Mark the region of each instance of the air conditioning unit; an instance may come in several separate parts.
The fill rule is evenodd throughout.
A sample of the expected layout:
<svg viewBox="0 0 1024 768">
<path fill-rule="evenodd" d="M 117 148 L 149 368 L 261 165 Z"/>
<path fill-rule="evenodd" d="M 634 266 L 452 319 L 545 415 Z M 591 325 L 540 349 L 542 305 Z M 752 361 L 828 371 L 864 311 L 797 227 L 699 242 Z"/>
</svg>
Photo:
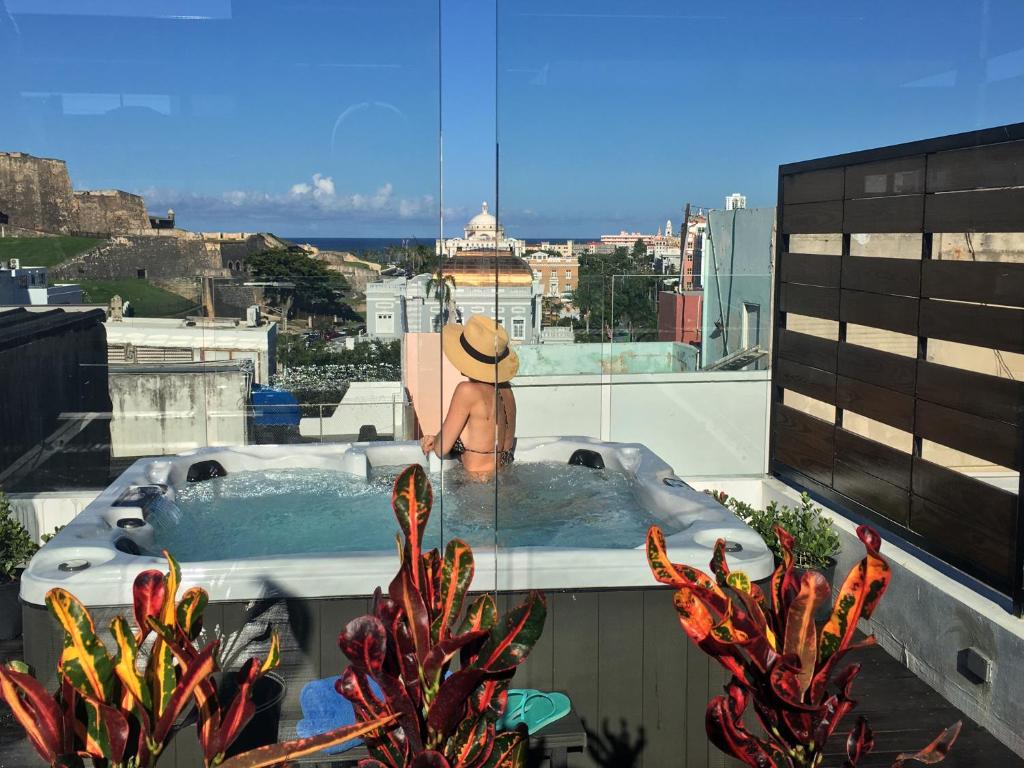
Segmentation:
<svg viewBox="0 0 1024 768">
<path fill-rule="evenodd" d="M 261 313 L 259 305 L 252 305 L 247 308 L 246 315 L 246 325 L 249 327 L 257 327 L 261 325 Z"/>
<path fill-rule="evenodd" d="M 8 268 L 12 270 L 16 270 L 20 269 L 20 259 L 15 258 L 11 258 L 8 262 Z"/>
</svg>

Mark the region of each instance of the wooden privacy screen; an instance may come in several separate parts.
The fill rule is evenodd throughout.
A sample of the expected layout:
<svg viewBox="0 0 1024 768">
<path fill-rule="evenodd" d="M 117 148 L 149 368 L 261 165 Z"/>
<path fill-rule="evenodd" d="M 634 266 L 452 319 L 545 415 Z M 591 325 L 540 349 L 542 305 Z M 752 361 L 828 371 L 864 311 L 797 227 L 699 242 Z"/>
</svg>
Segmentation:
<svg viewBox="0 0 1024 768">
<path fill-rule="evenodd" d="M 770 468 L 775 475 L 819 493 L 832 502 L 885 527 L 1009 597 L 1021 609 L 1024 556 L 1021 492 L 1014 493 L 921 458 L 925 439 L 1018 472 L 1024 463 L 1024 382 L 929 361 L 928 340 L 943 340 L 990 350 L 1024 354 L 1024 263 L 940 259 L 933 252 L 934 233 L 1020 233 L 1024 243 L 1024 123 L 1000 128 L 783 166 L 780 170 L 773 390 Z M 913 233 L 920 238 L 921 259 L 851 256 L 851 233 Z M 847 323 L 917 337 L 917 358 L 847 342 Z M 906 452 L 843 428 L 848 411 L 912 434 L 913 451 Z M 794 235 L 832 234 L 842 244 L 839 256 L 791 252 Z M 788 313 L 838 322 L 835 340 L 787 329 Z M 835 420 L 825 420 L 784 404 L 786 390 L 835 406 Z"/>
</svg>

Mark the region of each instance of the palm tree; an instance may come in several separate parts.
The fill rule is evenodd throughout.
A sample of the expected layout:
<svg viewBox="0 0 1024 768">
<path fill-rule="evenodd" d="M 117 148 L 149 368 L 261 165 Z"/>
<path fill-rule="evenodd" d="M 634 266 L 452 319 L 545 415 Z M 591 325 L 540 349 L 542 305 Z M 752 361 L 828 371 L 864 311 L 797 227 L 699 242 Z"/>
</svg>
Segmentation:
<svg viewBox="0 0 1024 768">
<path fill-rule="evenodd" d="M 432 294 L 439 303 L 441 322 L 442 326 L 447 324 L 453 316 L 452 303 L 456 283 L 453 275 L 444 275 L 440 267 L 432 274 L 426 285 L 427 294 Z"/>
</svg>

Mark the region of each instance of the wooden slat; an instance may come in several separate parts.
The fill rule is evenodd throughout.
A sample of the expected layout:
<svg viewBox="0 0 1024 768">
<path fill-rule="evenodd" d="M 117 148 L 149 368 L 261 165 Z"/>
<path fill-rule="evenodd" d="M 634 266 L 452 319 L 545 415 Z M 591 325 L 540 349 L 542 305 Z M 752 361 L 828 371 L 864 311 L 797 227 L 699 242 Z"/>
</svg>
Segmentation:
<svg viewBox="0 0 1024 768">
<path fill-rule="evenodd" d="M 1021 467 L 1019 430 L 1004 422 L 987 419 L 918 399 L 916 406 L 915 434 L 972 456 L 991 461 L 1001 466 L 1017 469 Z"/>
<path fill-rule="evenodd" d="M 845 199 L 885 196 L 919 194 L 925 192 L 925 155 L 913 155 L 880 162 L 854 165 L 845 167 Z"/>
<path fill-rule="evenodd" d="M 928 540 L 930 548 L 938 554 L 962 561 L 973 574 L 1004 593 L 1009 593 L 1013 586 L 1014 555 L 1012 538 L 1004 538 L 992 532 L 987 526 L 987 516 L 979 521 L 975 514 L 978 510 L 975 506 L 953 509 L 915 495 L 911 497 L 910 529 Z"/>
<path fill-rule="evenodd" d="M 933 260 L 923 261 L 921 295 L 925 297 L 1024 307 L 1024 263 L 1000 262 L 982 262 L 955 260 Z"/>
<path fill-rule="evenodd" d="M 839 291 L 835 289 L 784 283 L 780 286 L 780 310 L 809 316 L 835 320 L 839 319 Z"/>
<path fill-rule="evenodd" d="M 837 456 L 834 465 L 834 475 L 833 486 L 835 490 L 864 505 L 899 525 L 906 526 L 909 520 L 910 508 L 910 497 L 908 491 L 900 488 L 863 471 L 847 463 Z"/>
<path fill-rule="evenodd" d="M 834 373 L 780 358 L 776 366 L 773 379 L 775 384 L 815 399 L 829 403 L 835 403 L 836 377 Z"/>
<path fill-rule="evenodd" d="M 876 477 L 902 489 L 909 491 L 911 487 L 911 455 L 879 442 L 838 427 L 835 434 L 836 456 L 851 467 Z"/>
<path fill-rule="evenodd" d="M 784 234 L 792 234 L 839 233 L 842 229 L 843 203 L 839 200 L 827 202 L 792 204 L 788 203 L 784 206 L 782 227 Z"/>
<path fill-rule="evenodd" d="M 1024 426 L 1024 382 L 993 376 L 922 360 L 917 362 L 917 393 L 919 398 L 979 416 Z"/>
<path fill-rule="evenodd" d="M 789 360 L 823 370 L 835 372 L 837 360 L 837 342 L 832 340 L 798 332 L 783 328 L 779 330 L 777 343 L 780 357 Z"/>
<path fill-rule="evenodd" d="M 843 376 L 837 376 L 837 385 L 836 406 L 848 410 L 908 432 L 913 429 L 914 420 L 914 400 L 912 396 L 901 394 L 889 389 Z"/>
<path fill-rule="evenodd" d="M 881 294 L 917 297 L 920 293 L 921 262 L 917 260 L 903 259 L 845 256 L 842 265 L 842 288 Z"/>
<path fill-rule="evenodd" d="M 925 201 L 924 224 L 925 230 L 931 232 L 1024 232 L 1024 189 L 1000 189 L 945 193 L 927 196 Z"/>
<path fill-rule="evenodd" d="M 643 754 L 644 764 L 650 768 L 678 763 L 680 756 L 680 724 L 688 725 L 686 717 L 688 701 L 678 693 L 686 690 L 689 675 L 686 648 L 661 641 L 665 637 L 677 637 L 680 627 L 672 598 L 675 591 L 667 588 L 660 590 L 645 590 L 642 595 L 643 607 L 643 628 L 642 639 L 643 653 L 643 710 L 649 743 Z"/>
<path fill-rule="evenodd" d="M 831 485 L 835 425 L 779 403 L 776 407 L 775 430 L 774 440 L 775 448 L 774 458 L 818 481 Z"/>
<path fill-rule="evenodd" d="M 928 156 L 927 181 L 927 192 L 945 192 L 989 188 L 1024 186 L 1024 142 L 1016 141 L 966 149 L 936 153 Z"/>
<path fill-rule="evenodd" d="M 915 389 L 916 359 L 855 344 L 843 342 L 839 344 L 838 359 L 838 373 L 845 376 L 881 386 L 909 395 L 914 395 Z"/>
<path fill-rule="evenodd" d="M 918 313 L 918 300 L 913 298 L 881 295 L 856 291 L 842 290 L 840 320 L 875 328 L 880 328 L 911 335 L 917 335 Z"/>
<path fill-rule="evenodd" d="M 805 254 L 785 252 L 781 257 L 780 271 L 781 281 L 788 283 L 796 283 L 838 288 L 841 262 L 841 257 L 837 255 Z"/>
<path fill-rule="evenodd" d="M 843 231 L 849 233 L 889 233 L 920 232 L 923 228 L 925 204 L 923 195 L 905 195 L 907 196 L 867 198 L 845 201 L 843 216 Z"/>
<path fill-rule="evenodd" d="M 975 305 L 929 299 L 922 299 L 920 313 L 920 336 L 942 339 L 988 348 L 1020 353 L 1024 353 L 1024 310 L 1008 308 Z"/>
<path fill-rule="evenodd" d="M 993 528 L 996 534 L 1009 540 L 1014 536 L 1017 500 L 1015 494 L 978 479 L 915 456 L 912 463 L 912 491 L 916 495 L 947 506 L 952 509 L 960 509 L 985 518 L 987 526 Z"/>
<path fill-rule="evenodd" d="M 825 201 L 841 200 L 844 192 L 844 171 L 841 167 L 825 170 L 794 174 L 790 174 L 783 177 L 783 192 L 785 204 L 800 203 L 811 203 Z"/>
</svg>

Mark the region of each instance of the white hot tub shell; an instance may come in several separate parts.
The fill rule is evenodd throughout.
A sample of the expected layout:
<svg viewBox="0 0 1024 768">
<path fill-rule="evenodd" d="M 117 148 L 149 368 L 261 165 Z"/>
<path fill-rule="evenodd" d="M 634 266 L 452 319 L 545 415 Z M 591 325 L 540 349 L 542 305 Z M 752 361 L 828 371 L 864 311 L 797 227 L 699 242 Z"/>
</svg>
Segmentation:
<svg viewBox="0 0 1024 768">
<path fill-rule="evenodd" d="M 307 468 L 337 470 L 368 478 L 372 467 L 419 463 L 435 471 L 442 468 L 435 456 L 429 465 L 416 442 L 377 442 L 369 443 L 289 445 L 202 449 L 173 456 L 138 460 L 33 558 L 21 579 L 21 599 L 29 605 L 44 605 L 46 592 L 55 587 L 67 588 L 88 606 L 130 605 L 133 580 L 142 570 L 166 567 L 161 558 L 125 550 L 151 550 L 155 532 L 145 518 L 145 505 L 125 503 L 140 487 L 173 500 L 177 489 L 188 483 L 189 469 L 201 462 L 216 462 L 228 473 L 250 470 Z M 757 580 L 769 576 L 773 566 L 772 554 L 757 534 L 708 495 L 692 488 L 675 475 L 671 467 L 643 445 L 602 442 L 585 437 L 523 438 L 517 442 L 516 462 L 566 462 L 579 450 L 598 453 L 608 470 L 625 472 L 641 505 L 664 524 L 671 559 L 706 570 L 717 538 L 728 540 L 730 566 Z M 387 551 L 291 555 L 182 563 L 182 586 L 203 586 L 213 601 L 253 600 L 284 595 L 309 598 L 368 595 L 393 577 L 396 567 L 395 552 Z M 504 591 L 644 587 L 654 585 L 646 560 L 643 540 L 633 549 L 522 547 L 477 548 L 474 587 Z"/>
</svg>

